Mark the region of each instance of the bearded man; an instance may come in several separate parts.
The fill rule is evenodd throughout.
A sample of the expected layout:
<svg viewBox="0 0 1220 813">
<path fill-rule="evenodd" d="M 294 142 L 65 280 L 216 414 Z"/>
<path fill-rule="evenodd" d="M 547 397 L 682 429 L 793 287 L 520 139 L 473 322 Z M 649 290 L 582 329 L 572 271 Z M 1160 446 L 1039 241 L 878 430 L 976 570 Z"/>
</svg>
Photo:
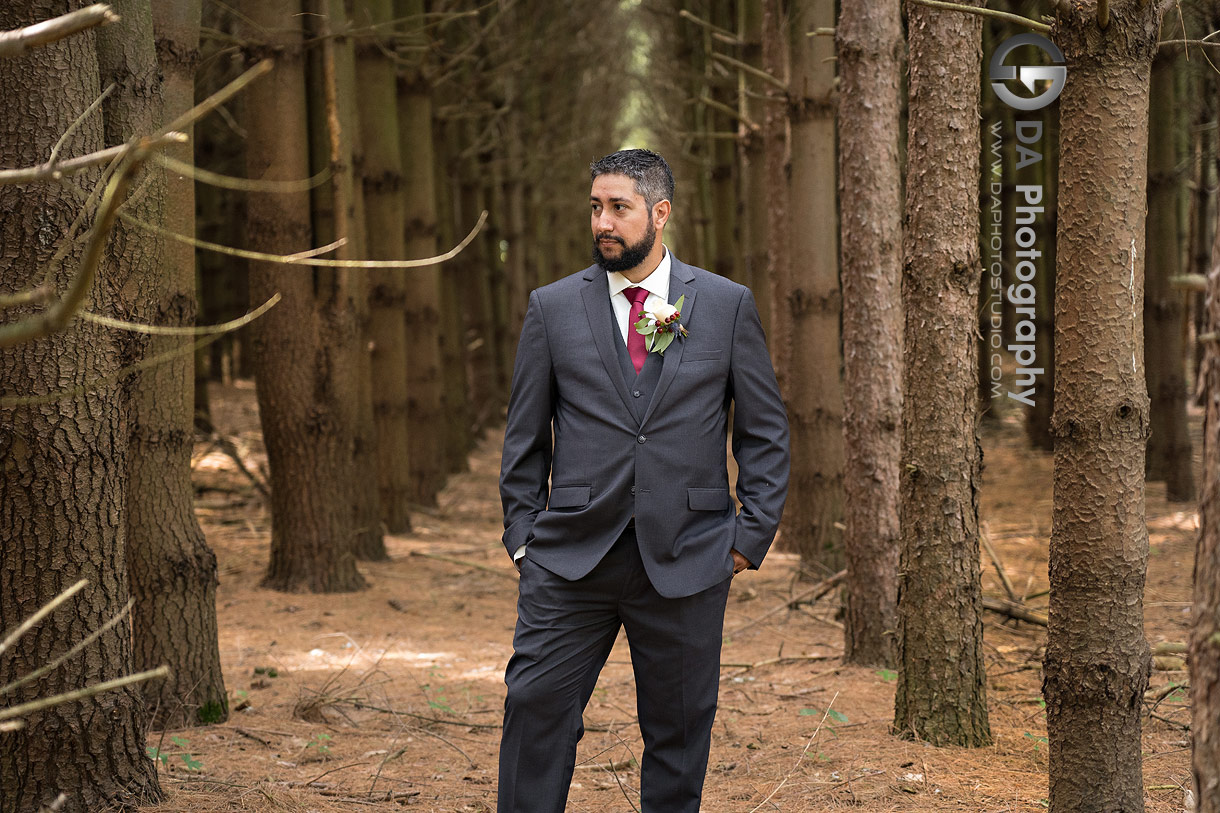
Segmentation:
<svg viewBox="0 0 1220 813">
<path fill-rule="evenodd" d="M 500 475 L 507 551 L 520 570 L 517 626 L 505 680 L 508 687 L 500 755 L 498 810 L 502 813 L 562 813 L 566 802 L 586 705 L 621 627 L 626 630 L 636 682 L 638 717 L 645 748 L 640 762 L 642 813 L 698 813 L 717 701 L 723 616 L 733 575 L 761 564 L 776 532 L 786 497 L 789 466 L 788 425 L 753 296 L 747 287 L 677 260 L 661 240 L 671 214 L 675 182 L 661 155 L 636 148 L 609 155 L 592 164 L 591 219 L 594 265 L 531 293 L 516 357 Z M 730 494 L 725 450 L 730 406 L 734 409 L 732 451 L 738 467 L 737 508 Z"/>
</svg>

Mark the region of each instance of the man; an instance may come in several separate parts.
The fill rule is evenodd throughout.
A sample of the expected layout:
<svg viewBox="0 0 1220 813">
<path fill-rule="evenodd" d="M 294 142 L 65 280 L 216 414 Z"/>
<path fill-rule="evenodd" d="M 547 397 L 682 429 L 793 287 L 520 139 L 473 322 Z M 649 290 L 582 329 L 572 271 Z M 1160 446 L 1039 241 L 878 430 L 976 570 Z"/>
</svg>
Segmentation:
<svg viewBox="0 0 1220 813">
<path fill-rule="evenodd" d="M 626 150 L 607 156 L 592 165 L 591 218 L 594 266 L 532 292 L 517 351 L 500 474 L 506 548 L 520 569 L 518 620 L 509 664 L 499 775 L 499 813 L 562 813 L 566 802 L 585 708 L 620 628 L 626 629 L 637 686 L 637 710 L 645 747 L 641 761 L 642 813 L 698 813 L 717 699 L 723 617 L 731 578 L 742 569 L 759 567 L 773 539 L 787 494 L 788 426 L 753 297 L 746 287 L 677 260 L 661 242 L 673 195 L 673 177 L 663 157 L 646 150 Z M 662 322 L 682 302 L 665 353 L 651 352 L 636 326 L 643 314 L 659 312 Z M 729 404 L 735 405 L 732 449 L 739 468 L 736 493 L 742 505 L 737 513 L 729 492 L 725 448 Z"/>
</svg>

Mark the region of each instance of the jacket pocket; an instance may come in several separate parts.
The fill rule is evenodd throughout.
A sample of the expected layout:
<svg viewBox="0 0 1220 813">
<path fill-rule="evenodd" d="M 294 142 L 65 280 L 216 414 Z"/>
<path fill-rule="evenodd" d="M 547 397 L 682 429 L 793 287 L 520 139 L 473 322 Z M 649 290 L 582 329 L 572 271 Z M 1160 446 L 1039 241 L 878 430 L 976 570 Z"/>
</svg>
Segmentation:
<svg viewBox="0 0 1220 813">
<path fill-rule="evenodd" d="M 689 508 L 693 510 L 714 511 L 722 511 L 728 508 L 729 502 L 729 491 L 725 488 L 688 488 L 688 495 Z"/>
<path fill-rule="evenodd" d="M 684 362 L 719 360 L 723 354 L 723 350 L 711 350 L 707 351 L 688 351 L 683 353 L 682 360 Z"/>
<path fill-rule="evenodd" d="M 551 488 L 548 509 L 582 507 L 590 502 L 591 486 L 564 486 Z"/>
</svg>

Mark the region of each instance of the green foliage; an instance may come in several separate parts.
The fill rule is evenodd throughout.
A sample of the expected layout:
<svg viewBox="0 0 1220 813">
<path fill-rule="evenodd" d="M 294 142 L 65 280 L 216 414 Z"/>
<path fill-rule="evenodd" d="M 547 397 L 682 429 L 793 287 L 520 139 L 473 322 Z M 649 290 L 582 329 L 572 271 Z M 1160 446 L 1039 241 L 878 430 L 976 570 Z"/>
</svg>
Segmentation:
<svg viewBox="0 0 1220 813">
<path fill-rule="evenodd" d="M 889 669 L 879 669 L 876 673 L 883 681 L 890 682 L 896 680 L 897 672 Z"/>
<path fill-rule="evenodd" d="M 313 739 L 306 745 L 305 750 L 307 751 L 311 748 L 315 749 L 316 753 L 324 757 L 329 757 L 331 754 L 330 743 L 332 739 L 331 735 L 324 733 L 314 735 Z"/>
<path fill-rule="evenodd" d="M 205 724 L 219 723 L 227 717 L 228 711 L 228 707 L 227 700 L 222 699 L 207 702 L 198 709 L 197 716 L 199 722 Z"/>
<path fill-rule="evenodd" d="M 179 736 L 172 736 L 170 739 L 172 743 L 184 751 L 179 755 L 187 771 L 199 771 L 203 765 L 202 761 L 194 757 L 189 750 L 189 742 L 186 738 Z M 146 754 L 155 761 L 160 761 L 164 767 L 168 768 L 171 755 L 154 746 L 146 746 Z"/>
</svg>

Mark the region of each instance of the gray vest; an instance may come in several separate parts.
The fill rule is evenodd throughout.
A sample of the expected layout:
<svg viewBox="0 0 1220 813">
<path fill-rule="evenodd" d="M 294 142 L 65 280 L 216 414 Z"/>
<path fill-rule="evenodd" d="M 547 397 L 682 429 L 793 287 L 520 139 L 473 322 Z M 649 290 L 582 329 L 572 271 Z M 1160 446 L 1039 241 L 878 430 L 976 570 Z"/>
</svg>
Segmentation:
<svg viewBox="0 0 1220 813">
<path fill-rule="evenodd" d="M 630 405 L 637 421 L 642 421 L 658 382 L 663 364 L 663 358 L 661 354 L 653 352 L 647 354 L 646 360 L 638 376 L 621 333 L 616 322 L 614 326 L 614 333 L 620 366 L 628 390 L 632 396 Z M 634 324 L 629 324 L 628 331 L 635 331 Z"/>
</svg>

